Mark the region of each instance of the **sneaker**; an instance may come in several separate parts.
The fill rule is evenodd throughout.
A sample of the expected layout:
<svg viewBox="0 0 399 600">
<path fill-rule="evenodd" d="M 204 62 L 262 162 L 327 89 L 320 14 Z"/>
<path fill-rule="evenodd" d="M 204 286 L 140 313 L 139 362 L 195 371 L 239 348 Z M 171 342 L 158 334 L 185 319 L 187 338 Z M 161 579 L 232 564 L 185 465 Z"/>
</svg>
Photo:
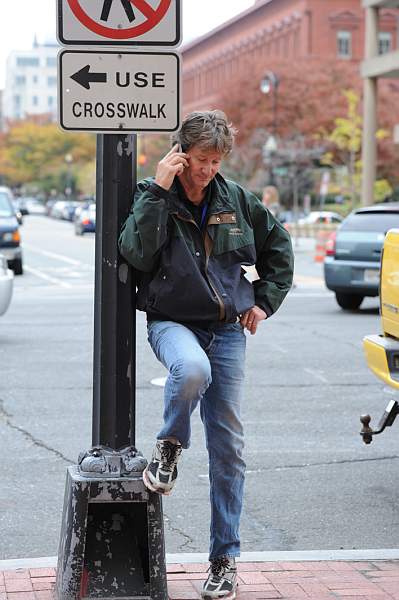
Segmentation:
<svg viewBox="0 0 399 600">
<path fill-rule="evenodd" d="M 143 482 L 147 488 L 154 492 L 165 495 L 169 495 L 175 483 L 178 474 L 177 465 L 182 449 L 181 444 L 175 444 L 168 440 L 157 440 L 153 453 L 151 461 L 143 472 Z"/>
<path fill-rule="evenodd" d="M 237 579 L 237 571 L 235 561 L 235 559 L 231 557 L 220 557 L 211 561 L 211 564 L 208 570 L 210 573 L 207 580 L 204 585 L 201 596 L 203 600 L 213 600 L 217 599 L 232 600 L 236 598 Z"/>
</svg>

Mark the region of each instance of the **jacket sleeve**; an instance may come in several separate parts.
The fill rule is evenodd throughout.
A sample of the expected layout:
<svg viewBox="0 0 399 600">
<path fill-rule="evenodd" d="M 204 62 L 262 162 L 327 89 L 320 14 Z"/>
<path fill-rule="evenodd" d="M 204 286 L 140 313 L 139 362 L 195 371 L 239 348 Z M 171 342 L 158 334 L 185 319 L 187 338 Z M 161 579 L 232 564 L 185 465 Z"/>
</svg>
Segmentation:
<svg viewBox="0 0 399 600">
<path fill-rule="evenodd" d="M 150 180 L 145 180 L 138 183 L 129 216 L 122 227 L 119 239 L 119 250 L 123 257 L 135 268 L 141 271 L 148 272 L 152 271 L 156 264 L 159 253 L 167 238 L 167 224 L 169 212 L 167 206 L 168 192 Z"/>
<path fill-rule="evenodd" d="M 291 288 L 293 280 L 294 258 L 290 235 L 274 216 L 256 197 L 251 194 L 249 200 L 249 209 L 254 233 L 256 253 L 256 268 L 259 279 L 253 282 L 255 294 L 255 304 L 264 310 L 269 318 L 278 309 Z"/>
</svg>

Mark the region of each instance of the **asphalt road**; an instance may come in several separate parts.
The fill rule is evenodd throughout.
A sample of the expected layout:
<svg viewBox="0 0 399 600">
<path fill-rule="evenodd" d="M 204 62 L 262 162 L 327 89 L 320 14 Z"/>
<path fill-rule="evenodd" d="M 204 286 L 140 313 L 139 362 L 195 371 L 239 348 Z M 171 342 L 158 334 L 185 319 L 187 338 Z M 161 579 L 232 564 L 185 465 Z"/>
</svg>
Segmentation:
<svg viewBox="0 0 399 600">
<path fill-rule="evenodd" d="M 362 444 L 359 434 L 359 414 L 369 411 L 378 420 L 392 394 L 368 371 L 362 354 L 362 336 L 380 331 L 377 300 L 367 300 L 357 313 L 345 313 L 337 307 L 333 295 L 322 287 L 320 265 L 315 263 L 304 241 L 296 245 L 297 264 L 296 285 L 279 312 L 248 339 L 246 394 L 243 409 L 246 437 L 247 484 L 241 533 L 243 551 L 375 548 L 397 548 L 399 536 L 399 450 L 398 423 L 367 447 Z M 94 235 L 75 237 L 71 223 L 50 220 L 44 217 L 28 216 L 22 229 L 26 274 L 16 278 L 12 306 L 0 320 L 0 435 L 2 456 L 0 474 L 0 559 L 51 556 L 57 553 L 66 469 L 91 442 Z M 194 415 L 192 448 L 183 455 L 178 483 L 172 496 L 164 500 L 167 552 L 207 552 L 209 531 L 207 460 L 198 412 Z M 148 456 L 162 419 L 162 388 L 150 382 L 165 375 L 146 342 L 144 316 L 138 313 L 137 354 L 137 446 Z"/>
</svg>

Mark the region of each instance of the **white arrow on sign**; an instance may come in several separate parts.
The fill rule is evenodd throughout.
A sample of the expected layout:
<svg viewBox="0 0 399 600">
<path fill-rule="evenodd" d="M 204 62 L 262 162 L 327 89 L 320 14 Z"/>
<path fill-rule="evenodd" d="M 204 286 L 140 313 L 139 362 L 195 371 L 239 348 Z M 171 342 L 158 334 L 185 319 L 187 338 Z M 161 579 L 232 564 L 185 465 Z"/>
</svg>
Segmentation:
<svg viewBox="0 0 399 600">
<path fill-rule="evenodd" d="M 57 35 L 59 42 L 63 45 L 68 45 L 157 46 L 177 47 L 181 42 L 182 35 L 181 18 L 181 0 L 57 0 Z"/>
<path fill-rule="evenodd" d="M 177 53 L 135 52 L 100 52 L 81 50 L 64 50 L 59 53 L 59 122 L 61 127 L 66 130 L 108 132 L 164 132 L 177 130 L 180 125 L 181 104 L 180 93 L 180 57 Z"/>
</svg>

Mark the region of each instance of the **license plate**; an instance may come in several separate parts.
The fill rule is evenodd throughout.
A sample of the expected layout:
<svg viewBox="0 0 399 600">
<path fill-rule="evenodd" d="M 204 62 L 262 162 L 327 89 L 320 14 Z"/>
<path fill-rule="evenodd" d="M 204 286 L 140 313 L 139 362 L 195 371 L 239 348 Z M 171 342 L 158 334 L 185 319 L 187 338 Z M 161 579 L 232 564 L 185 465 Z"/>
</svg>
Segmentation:
<svg viewBox="0 0 399 600">
<path fill-rule="evenodd" d="M 370 283 L 379 283 L 379 281 L 380 275 L 379 270 L 370 269 L 366 269 L 364 272 L 364 281 Z"/>
</svg>

